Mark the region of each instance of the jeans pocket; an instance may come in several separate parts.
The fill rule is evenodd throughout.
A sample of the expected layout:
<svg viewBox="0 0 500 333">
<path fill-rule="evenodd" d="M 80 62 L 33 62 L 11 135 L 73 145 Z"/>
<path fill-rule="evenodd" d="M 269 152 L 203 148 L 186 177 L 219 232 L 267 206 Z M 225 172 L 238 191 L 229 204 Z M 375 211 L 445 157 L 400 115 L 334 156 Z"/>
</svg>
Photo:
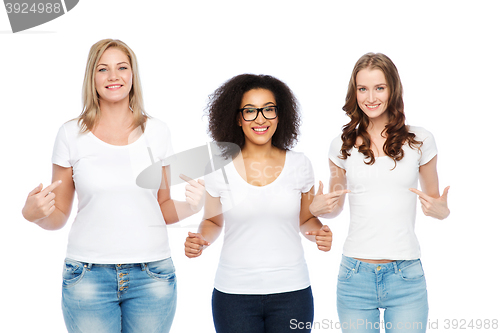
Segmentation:
<svg viewBox="0 0 500 333">
<path fill-rule="evenodd" d="M 85 273 L 85 268 L 83 263 L 70 259 L 66 258 L 64 263 L 63 272 L 63 287 L 67 288 L 76 285 L 83 277 Z"/>
<path fill-rule="evenodd" d="M 354 272 L 354 268 L 350 268 L 342 263 L 341 264 L 339 269 L 338 280 L 343 281 L 350 279 Z"/>
<path fill-rule="evenodd" d="M 414 261 L 403 267 L 399 269 L 401 278 L 404 280 L 409 281 L 416 281 L 421 279 L 424 278 L 424 273 L 420 260 L 414 260 Z"/>
<path fill-rule="evenodd" d="M 152 278 L 163 281 L 168 282 L 176 282 L 175 268 L 171 258 L 166 259 L 152 262 L 145 263 L 147 274 Z"/>
</svg>

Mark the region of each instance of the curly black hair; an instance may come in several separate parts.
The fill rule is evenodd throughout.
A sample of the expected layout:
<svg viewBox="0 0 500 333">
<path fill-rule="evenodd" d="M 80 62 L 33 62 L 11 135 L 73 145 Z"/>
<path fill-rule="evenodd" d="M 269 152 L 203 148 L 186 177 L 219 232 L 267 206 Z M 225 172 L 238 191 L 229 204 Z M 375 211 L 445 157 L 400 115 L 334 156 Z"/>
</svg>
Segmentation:
<svg viewBox="0 0 500 333">
<path fill-rule="evenodd" d="M 240 105 L 243 95 L 248 91 L 254 89 L 265 89 L 271 91 L 274 95 L 278 109 L 278 126 L 272 138 L 272 145 L 280 149 L 287 150 L 291 149 L 297 142 L 301 120 L 300 117 L 299 104 L 291 89 L 284 83 L 273 76 L 265 75 L 241 74 L 230 79 L 217 89 L 209 97 L 209 101 L 206 111 L 209 121 L 208 133 L 215 142 L 228 142 L 233 143 L 243 148 L 245 141 L 245 137 L 243 131 L 238 123 Z M 223 155 L 227 157 L 237 152 L 222 149 Z"/>
</svg>

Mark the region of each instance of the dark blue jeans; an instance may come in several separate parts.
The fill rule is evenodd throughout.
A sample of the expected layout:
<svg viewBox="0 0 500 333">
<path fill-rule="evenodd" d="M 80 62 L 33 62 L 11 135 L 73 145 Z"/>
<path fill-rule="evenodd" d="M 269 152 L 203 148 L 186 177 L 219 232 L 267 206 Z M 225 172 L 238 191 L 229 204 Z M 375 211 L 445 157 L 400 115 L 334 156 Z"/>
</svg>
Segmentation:
<svg viewBox="0 0 500 333">
<path fill-rule="evenodd" d="M 310 332 L 310 329 L 298 329 L 296 323 L 312 323 L 314 312 L 313 299 L 311 287 L 296 291 L 272 294 L 260 295 L 228 294 L 214 289 L 212 297 L 212 309 L 215 328 L 218 333 L 263 333 L 302 332 Z"/>
</svg>

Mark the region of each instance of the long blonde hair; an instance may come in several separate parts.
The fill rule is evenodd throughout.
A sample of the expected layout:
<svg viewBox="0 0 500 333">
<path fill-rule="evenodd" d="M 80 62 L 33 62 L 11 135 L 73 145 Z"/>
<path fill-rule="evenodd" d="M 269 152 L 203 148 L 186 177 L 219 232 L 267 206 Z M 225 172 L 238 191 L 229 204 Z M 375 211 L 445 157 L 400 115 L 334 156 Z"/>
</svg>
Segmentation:
<svg viewBox="0 0 500 333">
<path fill-rule="evenodd" d="M 133 113 L 134 121 L 133 128 L 140 126 L 143 132 L 146 120 L 148 116 L 144 109 L 143 97 L 138 68 L 138 64 L 136 56 L 130 47 L 120 40 L 114 39 L 103 39 L 94 44 L 90 49 L 87 61 L 83 85 L 82 94 L 83 110 L 77 119 L 80 126 L 81 132 L 85 133 L 92 130 L 96 125 L 101 115 L 101 111 L 99 105 L 99 97 L 95 85 L 95 74 L 98 62 L 104 52 L 110 48 L 117 48 L 126 54 L 129 59 L 133 76 L 132 77 L 132 87 L 129 96 L 129 106 Z"/>
</svg>

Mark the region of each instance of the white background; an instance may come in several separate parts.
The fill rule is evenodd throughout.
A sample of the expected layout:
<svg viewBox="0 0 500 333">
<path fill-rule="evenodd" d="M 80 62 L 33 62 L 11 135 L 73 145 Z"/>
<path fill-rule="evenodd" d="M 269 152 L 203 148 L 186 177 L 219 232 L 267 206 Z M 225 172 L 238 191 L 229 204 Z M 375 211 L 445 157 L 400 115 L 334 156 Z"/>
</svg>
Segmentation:
<svg viewBox="0 0 500 333">
<path fill-rule="evenodd" d="M 300 141 L 295 150 L 305 152 L 313 163 L 317 180 L 328 181 L 327 154 L 329 144 L 348 120 L 342 110 L 350 74 L 357 59 L 366 52 L 384 52 L 397 64 L 404 87 L 405 110 L 409 124 L 425 127 L 434 134 L 438 145 L 440 189 L 450 184 L 449 203 L 452 213 L 447 220 L 439 221 L 426 217 L 419 211 L 417 228 L 427 280 L 430 306 L 429 319 L 444 333 L 447 319 L 500 320 L 498 269 L 499 243 L 498 187 L 498 125 L 500 109 L 498 35 L 500 31 L 498 2 L 494 1 L 220 1 L 84 1 L 55 21 L 12 35 L 6 12 L 0 7 L 0 109 L 2 114 L 1 149 L 0 295 L 1 299 L 0 332 L 65 332 L 60 305 L 62 268 L 68 233 L 77 208 L 75 202 L 70 222 L 61 230 L 50 233 L 24 220 L 21 213 L 27 194 L 41 182 L 46 186 L 51 183 L 51 152 L 57 129 L 67 120 L 77 117 L 81 110 L 81 89 L 88 50 L 92 44 L 103 38 L 117 38 L 126 42 L 138 56 L 147 112 L 169 124 L 172 134 L 174 149 L 178 152 L 204 144 L 208 139 L 203 111 L 209 94 L 230 77 L 242 73 L 271 74 L 286 82 L 296 94 L 301 104 L 303 119 Z M 183 243 L 188 231 L 195 231 L 201 218 L 199 214 L 169 228 L 171 246 L 178 279 L 178 304 L 172 332 L 213 332 L 210 303 L 214 276 L 222 243 L 221 238 L 199 258 L 190 260 L 184 256 Z M 336 220 L 324 220 L 334 231 L 334 243 L 330 253 L 320 253 L 313 244 L 303 239 L 315 301 L 315 321 L 337 321 L 335 301 L 336 275 L 348 224 L 348 209 Z M 313 332 L 335 332 L 334 323 L 319 327 Z M 172 189 L 176 199 L 183 199 L 183 186 Z M 460 331 L 493 331 L 468 328 Z"/>
</svg>

